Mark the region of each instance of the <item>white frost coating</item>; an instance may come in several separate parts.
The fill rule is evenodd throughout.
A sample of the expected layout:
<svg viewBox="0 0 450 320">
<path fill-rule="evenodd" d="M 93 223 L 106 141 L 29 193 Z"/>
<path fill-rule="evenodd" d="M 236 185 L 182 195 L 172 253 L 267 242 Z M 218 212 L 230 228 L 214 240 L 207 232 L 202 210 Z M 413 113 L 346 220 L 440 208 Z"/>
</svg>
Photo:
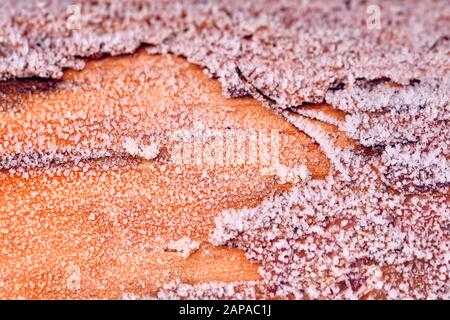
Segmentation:
<svg viewBox="0 0 450 320">
<path fill-rule="evenodd" d="M 257 281 L 247 281 L 226 283 L 222 282 L 212 282 L 192 285 L 190 284 L 182 283 L 179 279 L 166 284 L 158 291 L 157 296 L 158 299 L 166 300 L 185 299 L 203 299 L 207 300 L 222 299 L 254 299 L 257 297 L 256 290 L 260 283 Z"/>
<path fill-rule="evenodd" d="M 322 121 L 336 126 L 340 128 L 344 125 L 344 122 L 339 120 L 334 117 L 328 115 L 318 110 L 305 110 L 301 108 L 297 108 L 295 112 L 303 116 Z"/>
<path fill-rule="evenodd" d="M 425 195 L 411 196 L 393 193 L 379 181 L 379 176 L 371 167 L 374 159 L 363 154 L 350 156 L 345 155 L 348 151 L 344 151 L 336 157 L 348 168 L 350 183 L 333 170 L 325 181 L 311 180 L 287 193 L 271 197 L 255 208 L 223 211 L 216 219 L 216 228 L 209 240 L 214 244 L 240 248 L 246 251 L 248 258 L 261 264 L 260 273 L 264 280 L 264 287 L 270 288 L 269 297 L 279 297 L 345 299 L 375 298 L 402 299 L 449 298 L 450 294 L 450 285 L 448 281 L 449 253 L 450 248 L 448 243 L 450 219 L 448 202 L 445 195 Z"/>
<path fill-rule="evenodd" d="M 152 298 L 146 295 L 141 295 L 130 293 L 124 293 L 121 298 L 121 300 L 152 300 Z"/>
<path fill-rule="evenodd" d="M 172 240 L 167 243 L 165 247 L 166 250 L 173 251 L 180 253 L 184 258 L 188 257 L 193 251 L 198 249 L 200 247 L 200 243 L 196 241 L 194 241 L 186 237 L 185 237 L 178 240 Z"/>
<path fill-rule="evenodd" d="M 321 149 L 330 160 L 333 164 L 343 176 L 347 176 L 347 169 L 343 165 L 339 156 L 341 149 L 335 146 L 335 139 L 334 139 L 324 131 L 323 131 L 321 127 L 312 123 L 306 118 L 297 114 L 288 111 L 284 111 L 283 114 L 289 122 L 293 124 L 297 128 L 302 131 L 316 141 L 320 145 Z"/>
<path fill-rule="evenodd" d="M 301 165 L 297 167 L 293 168 L 288 167 L 282 164 L 280 164 L 277 169 L 276 175 L 278 179 L 278 181 L 282 184 L 290 183 L 294 184 L 299 183 L 299 182 L 308 180 L 311 176 L 311 174 L 307 167 L 305 165 Z"/>
<path fill-rule="evenodd" d="M 263 264 L 262 273 L 271 291 L 281 295 L 358 298 L 379 287 L 387 298 L 449 298 L 449 211 L 447 198 L 423 190 L 448 191 L 449 176 L 448 143 L 449 99 L 447 1 L 435 1 L 431 11 L 424 1 L 408 1 L 399 6 L 390 0 L 382 2 L 384 20 L 396 25 L 395 35 L 389 27 L 376 32 L 358 27 L 358 22 L 366 19 L 366 2 L 353 1 L 349 11 L 347 2 L 339 1 L 312 2 L 303 8 L 288 1 L 186 1 L 175 7 L 169 2 L 161 1 L 142 3 L 115 1 L 112 6 L 92 1 L 82 7 L 87 17 L 81 30 L 68 33 L 64 27 L 66 20 L 61 13 L 66 1 L 39 3 L 40 10 L 33 1 L 5 0 L 0 3 L 0 20 L 5 59 L 0 64 L 0 78 L 40 76 L 61 77 L 63 68 L 82 68 L 83 62 L 77 58 L 98 53 L 116 54 L 133 52 L 141 43 L 151 44 L 153 53 L 175 53 L 205 67 L 222 82 L 226 94 L 236 97 L 247 94 L 252 88 L 261 93 L 259 99 L 271 98 L 275 101 L 274 108 L 289 108 L 307 102 L 326 102 L 349 113 L 345 126 L 351 138 L 381 154 L 362 159 L 364 166 L 349 168 L 342 150 L 335 149 L 330 136 L 300 117 L 289 115 L 290 121 L 317 141 L 340 172 L 348 169 L 349 180 L 343 181 L 329 178 L 324 182 L 310 181 L 289 193 L 266 202 L 257 208 L 225 213 L 218 221 L 218 237 L 229 245 L 243 247 L 251 258 Z M 105 157 L 121 151 L 122 141 L 109 140 L 91 132 L 96 139 L 80 141 L 77 130 L 56 133 L 56 137 L 73 143 L 76 147 L 65 149 L 50 147 L 47 152 L 36 153 L 35 148 L 17 138 L 15 128 L 8 128 L 2 150 L 14 145 L 0 159 L 0 168 L 20 173 L 25 178 L 30 175 L 29 169 L 40 165 Z M 40 117 L 22 123 L 29 141 L 40 141 L 52 119 Z M 169 292 L 185 296 L 220 294 L 222 287 L 212 291 L 205 287 L 176 285 Z M 144 158 L 156 158 L 158 148 L 131 141 L 125 144 L 128 153 Z M 97 34 L 98 25 L 90 21 L 111 20 L 111 28 Z M 70 287 L 76 289 L 80 283 L 77 272 L 68 274 Z M 0 111 L 8 110 L 12 104 L 2 96 L 0 100 Z M 400 277 L 395 283 L 387 278 L 391 273 Z M 371 173 L 373 167 L 378 169 L 383 177 Z M 83 123 L 88 117 L 84 111 L 80 116 Z M 390 193 L 395 186 L 401 194 Z M 60 172 L 67 176 L 71 171 L 65 169 Z M 134 133 L 136 123 L 129 122 Z M 18 3 L 26 9 L 17 11 Z M 41 23 L 44 13 L 46 24 Z"/>
</svg>

